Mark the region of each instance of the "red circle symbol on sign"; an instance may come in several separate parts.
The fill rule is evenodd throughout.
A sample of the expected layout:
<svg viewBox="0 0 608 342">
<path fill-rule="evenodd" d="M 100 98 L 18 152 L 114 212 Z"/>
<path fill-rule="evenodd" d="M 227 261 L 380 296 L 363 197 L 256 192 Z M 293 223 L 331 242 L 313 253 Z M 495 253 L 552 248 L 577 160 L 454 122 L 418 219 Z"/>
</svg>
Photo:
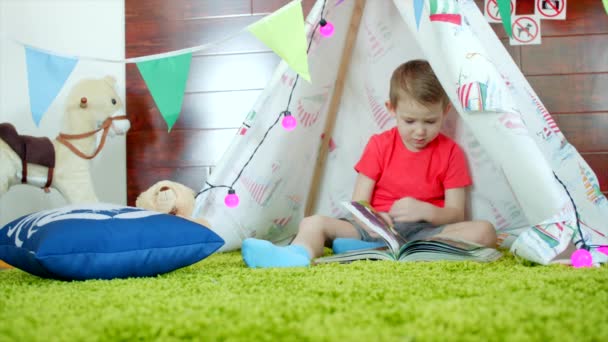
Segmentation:
<svg viewBox="0 0 608 342">
<path fill-rule="evenodd" d="M 530 17 L 525 16 L 517 19 L 513 24 L 513 38 L 518 41 L 522 43 L 527 43 L 533 41 L 537 37 L 539 30 L 538 25 L 534 19 Z"/>
<path fill-rule="evenodd" d="M 536 0 L 537 9 L 543 16 L 548 17 L 555 17 L 561 14 L 565 8 L 565 0 Z M 555 13 L 548 13 L 552 11 Z"/>
<path fill-rule="evenodd" d="M 487 2 L 486 11 L 487 15 L 494 20 L 501 20 L 501 19 L 498 7 L 497 0 L 490 0 Z M 513 0 L 511 0 L 510 3 L 510 13 L 513 14 L 514 12 L 514 5 Z"/>
</svg>

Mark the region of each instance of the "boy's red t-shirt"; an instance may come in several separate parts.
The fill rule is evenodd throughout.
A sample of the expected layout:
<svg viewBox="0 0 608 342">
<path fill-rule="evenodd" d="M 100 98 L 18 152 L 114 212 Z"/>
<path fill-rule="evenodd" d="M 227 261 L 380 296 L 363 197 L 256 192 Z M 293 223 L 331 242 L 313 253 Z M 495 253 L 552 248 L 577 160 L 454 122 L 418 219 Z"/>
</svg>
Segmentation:
<svg viewBox="0 0 608 342">
<path fill-rule="evenodd" d="M 456 143 L 445 135 L 440 134 L 420 152 L 413 152 L 407 149 L 403 143 L 396 127 L 371 137 L 360 160 L 355 166 L 356 171 L 376 181 L 370 204 L 378 211 L 388 211 L 396 200 L 406 197 L 412 197 L 440 207 L 444 206 L 446 189 L 465 187 L 472 184 L 464 153 Z"/>
</svg>

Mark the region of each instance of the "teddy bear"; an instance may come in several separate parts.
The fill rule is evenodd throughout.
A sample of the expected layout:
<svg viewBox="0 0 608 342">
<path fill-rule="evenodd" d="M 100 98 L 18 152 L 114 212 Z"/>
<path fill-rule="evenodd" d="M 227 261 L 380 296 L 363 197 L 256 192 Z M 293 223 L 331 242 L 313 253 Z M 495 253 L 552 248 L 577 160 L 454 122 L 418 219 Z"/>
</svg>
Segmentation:
<svg viewBox="0 0 608 342">
<path fill-rule="evenodd" d="M 195 192 L 188 187 L 180 183 L 168 180 L 161 180 L 154 184 L 138 196 L 136 200 L 135 206 L 143 209 L 165 213 L 179 216 L 198 223 L 208 228 L 210 227 L 209 222 L 203 218 L 194 218 L 192 215 L 195 203 Z"/>
<path fill-rule="evenodd" d="M 67 96 L 61 132 L 53 142 L 48 137 L 35 137 L 20 135 L 11 123 L 0 123 L 0 197 L 13 185 L 23 183 L 41 187 L 48 193 L 51 187 L 57 189 L 65 198 L 68 203 L 98 202 L 90 171 L 90 162 L 103 148 L 107 135 L 125 134 L 131 125 L 125 114 L 123 103 L 116 90 L 116 80 L 109 76 L 101 79 L 84 79 L 75 84 Z"/>
</svg>

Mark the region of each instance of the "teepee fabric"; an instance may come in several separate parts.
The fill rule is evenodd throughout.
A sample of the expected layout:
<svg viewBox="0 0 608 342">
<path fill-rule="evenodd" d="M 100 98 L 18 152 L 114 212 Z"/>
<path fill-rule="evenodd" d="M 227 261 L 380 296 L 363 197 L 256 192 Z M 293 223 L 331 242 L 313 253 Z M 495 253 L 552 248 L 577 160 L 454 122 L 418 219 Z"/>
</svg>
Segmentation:
<svg viewBox="0 0 608 342">
<path fill-rule="evenodd" d="M 410 59 L 421 58 L 429 60 L 456 109 L 446 120 L 444 132 L 455 139 L 466 152 L 474 182 L 470 195 L 470 213 L 472 218 L 489 220 L 496 226 L 501 246 L 508 247 L 517 255 L 546 265 L 573 240 L 583 239 L 589 244 L 608 244 L 608 202 L 600 191 L 597 178 L 573 146 L 569 144 L 539 99 L 472 0 L 427 0 L 424 4 L 418 28 L 416 21 L 413 0 L 390 1 L 367 1 L 359 28 L 332 137 L 315 213 L 337 217 L 345 214 L 339 203 L 350 199 L 356 174 L 353 168 L 370 136 L 396 125 L 384 107 L 392 71 L 400 64 Z M 238 249 L 243 238 L 254 237 L 287 244 L 295 234 L 304 211 L 342 51 L 355 1 L 338 2 L 318 0 L 306 21 L 308 36 L 312 41 L 309 53 L 311 83 L 297 82 L 289 109 L 299 122 L 296 130 L 289 132 L 277 127 L 271 131 L 233 187 L 242 200 L 237 208 L 228 208 L 222 203 L 227 189 L 215 188 L 198 196 L 194 216 L 207 218 L 216 232 L 226 240 L 223 250 Z M 282 61 L 271 81 L 244 120 L 242 126 L 208 181 L 212 184 L 231 184 L 271 126 L 284 111 L 297 75 Z M 324 7 L 323 17 L 335 24 L 335 35 L 325 39 L 312 30 L 320 18 Z M 606 256 L 593 250 L 594 261 L 606 261 Z M 582 237 L 578 232 L 575 208 L 578 213 Z"/>
</svg>

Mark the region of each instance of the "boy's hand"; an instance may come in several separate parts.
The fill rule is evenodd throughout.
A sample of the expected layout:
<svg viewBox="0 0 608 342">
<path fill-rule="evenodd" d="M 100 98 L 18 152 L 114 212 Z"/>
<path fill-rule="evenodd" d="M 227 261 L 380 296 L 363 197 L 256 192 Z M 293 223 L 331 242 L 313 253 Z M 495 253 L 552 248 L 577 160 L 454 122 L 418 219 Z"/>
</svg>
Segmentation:
<svg viewBox="0 0 608 342">
<path fill-rule="evenodd" d="M 411 197 L 406 197 L 399 200 L 395 201 L 390 210 L 389 214 L 395 222 L 409 222 L 430 221 L 429 218 L 431 215 L 432 205 L 429 204 Z"/>
</svg>

